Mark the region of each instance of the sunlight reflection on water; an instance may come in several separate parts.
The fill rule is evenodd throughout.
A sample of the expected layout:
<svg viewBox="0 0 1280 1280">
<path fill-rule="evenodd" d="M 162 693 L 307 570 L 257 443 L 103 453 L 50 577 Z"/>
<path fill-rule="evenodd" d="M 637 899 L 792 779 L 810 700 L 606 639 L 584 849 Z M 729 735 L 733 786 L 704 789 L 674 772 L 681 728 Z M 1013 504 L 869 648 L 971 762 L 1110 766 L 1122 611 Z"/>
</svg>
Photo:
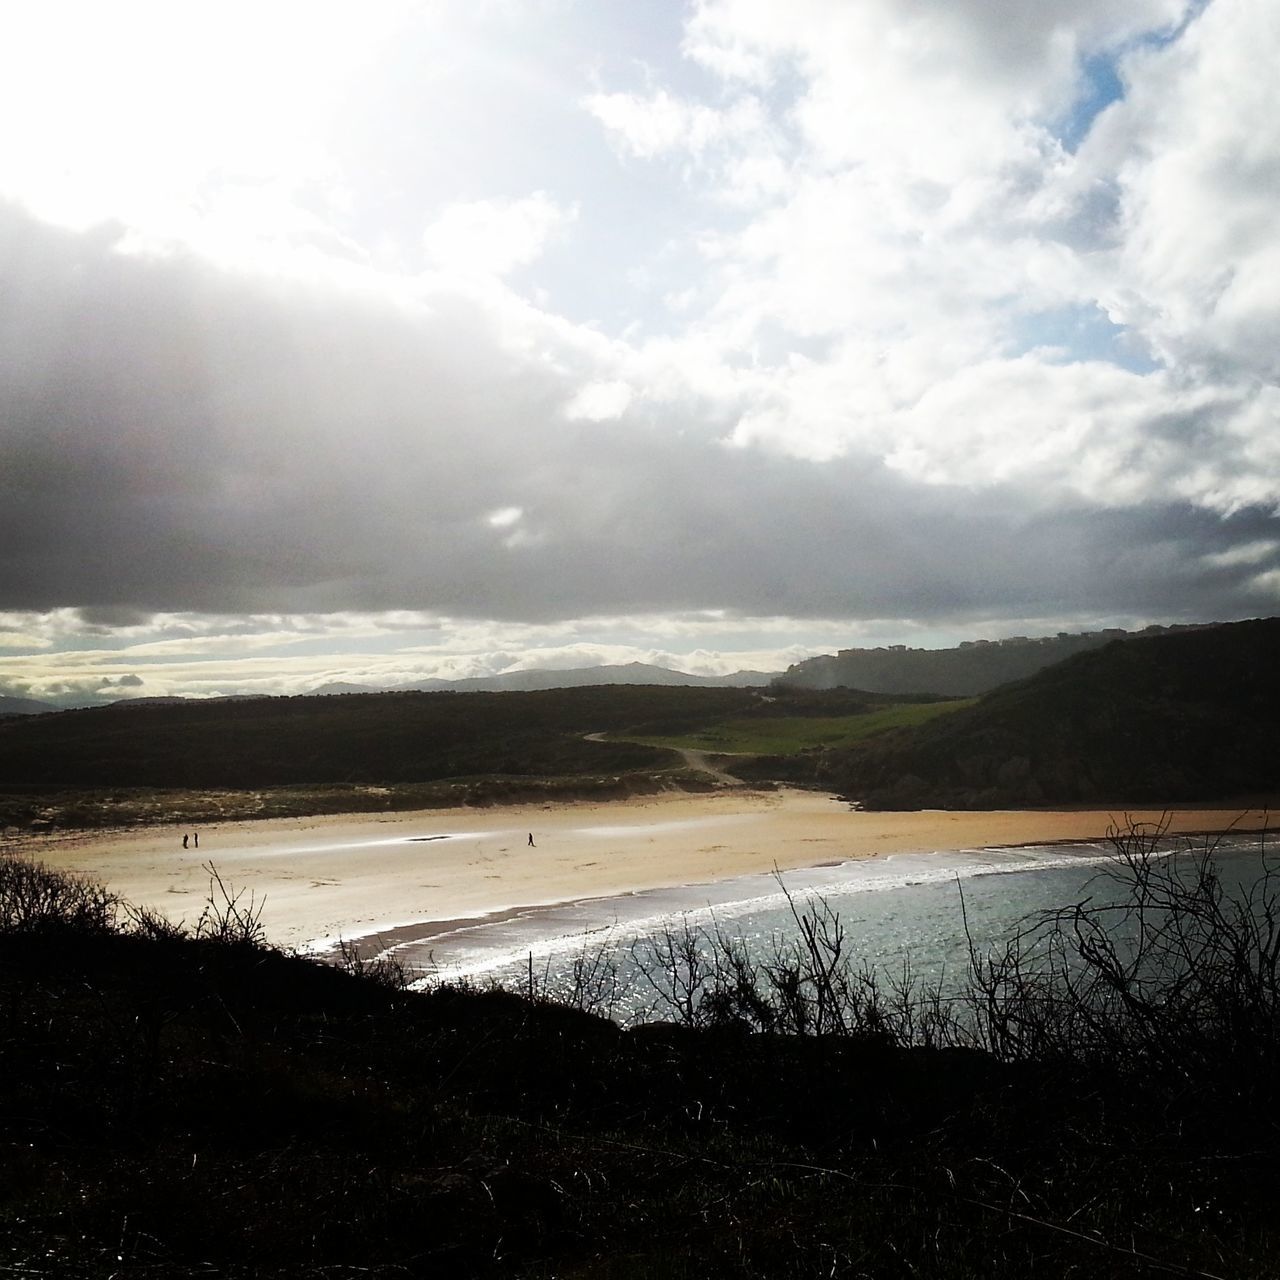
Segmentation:
<svg viewBox="0 0 1280 1280">
<path fill-rule="evenodd" d="M 436 965 L 439 975 L 525 986 L 531 965 L 549 990 L 565 982 L 575 959 L 600 946 L 615 947 L 626 963 L 632 941 L 684 924 L 745 940 L 757 953 L 796 931 L 789 898 L 799 907 L 819 896 L 841 915 L 854 959 L 893 974 L 907 962 L 918 979 L 944 979 L 966 970 L 970 939 L 983 950 L 1009 936 L 1029 915 L 1094 895 L 1111 898 L 1119 895 L 1113 852 L 1104 843 L 1084 843 L 898 855 L 774 875 L 756 875 L 710 885 L 644 892 L 530 911 L 499 921 L 472 921 L 436 938 L 399 949 L 407 964 Z M 1234 836 L 1223 840 L 1216 855 L 1226 882 L 1244 883 L 1260 874 L 1258 837 Z"/>
</svg>

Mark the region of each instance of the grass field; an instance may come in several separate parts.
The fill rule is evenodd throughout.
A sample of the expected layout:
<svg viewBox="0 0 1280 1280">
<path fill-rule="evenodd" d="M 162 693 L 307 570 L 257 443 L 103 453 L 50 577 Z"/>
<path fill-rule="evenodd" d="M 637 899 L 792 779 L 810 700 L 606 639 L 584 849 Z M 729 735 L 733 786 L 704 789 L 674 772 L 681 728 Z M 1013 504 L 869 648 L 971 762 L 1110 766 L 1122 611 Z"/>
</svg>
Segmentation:
<svg viewBox="0 0 1280 1280">
<path fill-rule="evenodd" d="M 887 728 L 916 724 L 964 702 L 909 701 L 849 690 L 800 691 L 651 686 L 601 686 L 530 692 L 369 694 L 128 704 L 0 720 L 0 827 L 42 830 L 162 822 L 210 822 L 246 818 L 613 797 L 708 784 L 706 773 L 688 770 L 670 746 L 759 757 L 794 757 L 806 747 L 851 744 Z M 777 781 L 768 762 L 760 764 L 756 781 Z"/>
<path fill-rule="evenodd" d="M 841 747 L 851 745 L 886 730 L 917 725 L 944 714 L 973 705 L 976 698 L 950 701 L 900 704 L 877 708 L 863 714 L 829 717 L 746 717 L 729 719 L 687 733 L 665 736 L 641 736 L 617 735 L 617 739 L 650 746 L 728 754 L 787 755 L 815 747 Z"/>
</svg>

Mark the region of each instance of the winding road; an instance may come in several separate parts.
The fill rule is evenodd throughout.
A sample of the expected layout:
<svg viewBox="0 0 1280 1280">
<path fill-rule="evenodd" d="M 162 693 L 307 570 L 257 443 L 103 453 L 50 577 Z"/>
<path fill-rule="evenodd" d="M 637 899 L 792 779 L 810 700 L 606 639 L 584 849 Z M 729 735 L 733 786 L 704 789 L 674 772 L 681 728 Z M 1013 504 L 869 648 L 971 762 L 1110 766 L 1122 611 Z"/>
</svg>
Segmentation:
<svg viewBox="0 0 1280 1280">
<path fill-rule="evenodd" d="M 681 748 L 670 748 L 681 756 L 690 770 L 705 773 L 724 785 L 742 788 L 746 783 L 713 765 L 705 752 Z"/>
<path fill-rule="evenodd" d="M 695 772 L 701 772 L 713 778 L 723 786 L 744 787 L 749 785 L 712 764 L 708 754 L 702 751 L 691 749 L 669 747 L 664 749 L 670 750 L 681 756 L 687 768 Z M 596 742 L 610 741 L 606 732 L 600 731 L 584 735 L 584 740 Z"/>
</svg>

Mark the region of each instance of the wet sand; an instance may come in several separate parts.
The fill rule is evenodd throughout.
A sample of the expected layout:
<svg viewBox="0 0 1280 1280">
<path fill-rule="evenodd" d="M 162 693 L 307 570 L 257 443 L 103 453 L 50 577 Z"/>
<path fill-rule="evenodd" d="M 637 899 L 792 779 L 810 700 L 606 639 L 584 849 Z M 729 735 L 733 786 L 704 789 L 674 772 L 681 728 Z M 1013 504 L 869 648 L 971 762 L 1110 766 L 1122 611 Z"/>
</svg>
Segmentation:
<svg viewBox="0 0 1280 1280">
<path fill-rule="evenodd" d="M 273 942 L 298 947 L 386 932 L 423 922 L 482 918 L 522 909 L 646 890 L 707 883 L 774 869 L 788 870 L 889 854 L 1098 839 L 1128 816 L 1142 822 L 1160 822 L 1161 810 L 857 812 L 830 796 L 791 790 L 764 792 L 737 789 L 699 795 L 676 793 L 612 803 L 429 811 L 226 823 L 199 830 L 200 848 L 182 849 L 183 830 L 153 828 L 23 839 L 16 848 L 55 867 L 93 875 L 129 901 L 194 923 L 210 891 L 207 863 L 213 862 L 224 883 L 262 903 L 262 923 Z M 1186 808 L 1168 814 L 1173 832 L 1262 829 L 1268 822 L 1265 810 Z"/>
</svg>

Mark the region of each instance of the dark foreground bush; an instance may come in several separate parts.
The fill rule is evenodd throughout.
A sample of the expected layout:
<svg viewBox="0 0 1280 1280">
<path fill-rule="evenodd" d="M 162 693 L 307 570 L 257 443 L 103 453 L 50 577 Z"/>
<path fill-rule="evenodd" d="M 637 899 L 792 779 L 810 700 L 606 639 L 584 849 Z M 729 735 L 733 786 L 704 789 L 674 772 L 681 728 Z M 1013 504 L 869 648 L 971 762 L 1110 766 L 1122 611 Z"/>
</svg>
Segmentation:
<svg viewBox="0 0 1280 1280">
<path fill-rule="evenodd" d="M 756 1032 L 875 1041 L 899 1047 L 979 1049 L 1003 1063 L 1034 1063 L 1149 1076 L 1159 1073 L 1218 1080 L 1229 1063 L 1237 1080 L 1244 1061 L 1261 1080 L 1280 1076 L 1280 872 L 1260 835 L 1256 863 L 1241 885 L 1225 886 L 1218 869 L 1216 842 L 1169 844 L 1166 824 L 1114 827 L 1108 836 L 1115 858 L 1081 902 L 1034 915 L 1011 937 L 986 950 L 971 942 L 968 975 L 950 986 L 919 983 L 906 962 L 898 973 L 883 973 L 860 962 L 839 914 L 820 898 L 801 905 L 789 897 L 794 929 L 755 949 L 717 927 L 674 926 L 627 947 L 630 988 L 648 997 L 646 1019 L 658 1017 L 692 1027 L 734 1027 Z M 610 1012 L 624 999 L 617 959 L 606 948 L 580 957 L 560 998 L 580 1008 Z"/>
<path fill-rule="evenodd" d="M 251 906 L 215 890 L 214 915 L 237 902 L 243 924 L 192 931 L 141 924 L 127 913 L 105 927 L 0 930 L 0 1274 L 70 1277 L 269 1276 L 785 1277 L 1270 1276 L 1277 1274 L 1275 1077 L 1266 1072 L 1266 990 L 1252 1020 L 1228 1013 L 1231 1000 L 1203 1006 L 1142 985 L 1149 1008 L 1135 1027 L 1167 1008 L 1179 1028 L 1198 1021 L 1201 1006 L 1223 1010 L 1178 1071 L 1128 1028 L 1064 1054 L 1062 1038 L 998 1040 L 989 1023 L 947 1015 L 914 1033 L 885 998 L 869 1004 L 835 916 L 813 917 L 771 992 L 757 970 L 725 971 L 687 1003 L 676 954 L 675 1006 L 689 1017 L 630 1029 L 544 1000 L 444 987 L 415 995 L 384 972 L 365 977 L 276 952 L 253 936 Z M 1011 1009 L 1040 1007 L 1040 986 L 986 982 L 976 994 Z M 1060 975 L 1099 1021 L 1109 1007 L 1067 964 Z M 1192 904 L 1214 900 L 1192 875 Z M 608 987 L 584 972 L 582 992 Z"/>
<path fill-rule="evenodd" d="M 0 851 L 0 934 L 26 934 L 51 929 L 72 931 L 84 934 L 99 934 L 111 930 L 115 922 L 118 899 L 99 884 L 85 878 L 54 871 L 40 864 Z"/>
<path fill-rule="evenodd" d="M 983 1046 L 1003 1061 L 1068 1062 L 1150 1080 L 1156 1077 L 1233 1090 L 1280 1081 L 1280 883 L 1261 836 L 1255 875 L 1238 887 L 1226 888 L 1219 874 L 1213 844 L 1162 857 L 1163 828 L 1131 828 L 1111 834 L 1118 860 L 1089 899 L 1039 916 L 999 949 L 972 957 L 968 995 Z"/>
</svg>

